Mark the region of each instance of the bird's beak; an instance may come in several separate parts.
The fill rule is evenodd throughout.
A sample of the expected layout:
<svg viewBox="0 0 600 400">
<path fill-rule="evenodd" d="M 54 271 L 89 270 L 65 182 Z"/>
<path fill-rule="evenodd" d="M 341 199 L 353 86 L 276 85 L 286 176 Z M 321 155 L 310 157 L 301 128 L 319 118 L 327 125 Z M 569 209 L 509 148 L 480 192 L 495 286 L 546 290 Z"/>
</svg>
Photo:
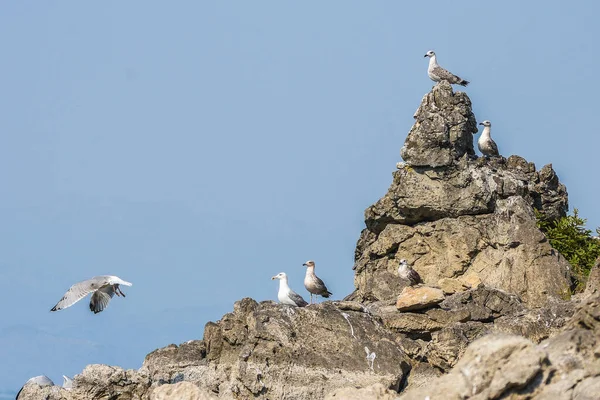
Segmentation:
<svg viewBox="0 0 600 400">
<path fill-rule="evenodd" d="M 478 125 L 483 125 L 483 123 L 479 123 Z"/>
<path fill-rule="evenodd" d="M 306 266 L 308 265 L 305 263 L 301 265 Z"/>
<path fill-rule="evenodd" d="M 270 279 L 274 280 L 278 277 L 274 276 Z"/>
<path fill-rule="evenodd" d="M 424 57 L 428 57 L 427 53 L 426 55 L 425 53 Z"/>
</svg>

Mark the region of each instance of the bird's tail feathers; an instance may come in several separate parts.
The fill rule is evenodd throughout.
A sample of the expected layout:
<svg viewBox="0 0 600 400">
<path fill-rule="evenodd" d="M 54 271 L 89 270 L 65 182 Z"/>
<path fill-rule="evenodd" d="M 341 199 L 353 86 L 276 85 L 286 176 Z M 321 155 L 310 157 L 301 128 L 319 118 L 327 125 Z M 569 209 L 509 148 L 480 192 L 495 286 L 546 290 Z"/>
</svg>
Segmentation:
<svg viewBox="0 0 600 400">
<path fill-rule="evenodd" d="M 459 85 L 464 86 L 466 87 L 470 82 L 463 79 L 463 81 L 462 79 L 459 83 Z"/>
</svg>

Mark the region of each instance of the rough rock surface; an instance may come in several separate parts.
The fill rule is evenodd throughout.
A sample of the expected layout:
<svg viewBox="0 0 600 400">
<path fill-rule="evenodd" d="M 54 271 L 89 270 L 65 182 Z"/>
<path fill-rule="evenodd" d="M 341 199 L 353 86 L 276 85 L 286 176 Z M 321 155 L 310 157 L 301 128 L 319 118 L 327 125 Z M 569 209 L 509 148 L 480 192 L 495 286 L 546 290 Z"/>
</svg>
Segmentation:
<svg viewBox="0 0 600 400">
<path fill-rule="evenodd" d="M 585 297 L 600 293 L 600 258 L 598 258 L 594 266 L 591 270 L 586 284 L 586 288 L 584 293 Z"/>
<path fill-rule="evenodd" d="M 577 312 L 562 332 L 538 345 L 520 336 L 488 335 L 470 345 L 462 358 L 449 374 L 436 379 L 425 386 L 408 390 L 399 397 L 403 400 L 420 399 L 474 399 L 481 400 L 507 398 L 515 400 L 526 399 L 570 399 L 597 399 L 600 392 L 600 296 L 595 295 L 582 304 Z"/>
<path fill-rule="evenodd" d="M 449 165 L 465 154 L 474 155 L 473 140 L 472 135 L 478 131 L 475 117 L 472 112 L 470 100 L 466 94 L 462 92 L 453 93 L 451 85 L 446 82 L 442 82 L 433 88 L 431 92 L 424 96 L 421 105 L 414 115 L 416 122 L 409 133 L 401 153 L 403 160 L 414 166 L 431 166 L 435 167 Z"/>
<path fill-rule="evenodd" d="M 272 302 L 257 303 L 251 299 L 243 299 L 235 304 L 233 313 L 227 314 L 216 324 L 210 323 L 206 325 L 203 344 L 197 344 L 193 350 L 183 351 L 173 347 L 157 351 L 148 355 L 142 369 L 147 371 L 152 381 L 169 383 L 181 380 L 192 382 L 215 393 L 221 398 L 287 398 L 300 399 L 323 398 L 329 391 L 346 386 L 351 382 L 361 386 L 382 382 L 386 387 L 398 389 L 409 368 L 409 361 L 388 331 L 359 304 L 343 302 L 336 303 L 328 302 L 304 308 L 296 308 L 278 305 Z M 366 355 L 365 347 L 377 355 L 371 367 Z"/>
<path fill-rule="evenodd" d="M 326 396 L 324 400 L 363 400 L 367 399 L 372 400 L 395 400 L 399 393 L 390 390 L 381 384 L 375 384 L 365 388 L 346 388 L 338 389 Z"/>
<path fill-rule="evenodd" d="M 43 392 L 39 390 L 29 391 L 30 387 L 25 387 L 18 400 L 37 400 L 41 399 L 54 400 L 110 399 L 135 400 L 149 399 L 150 382 L 148 376 L 133 370 L 124 370 L 119 367 L 115 367 L 104 365 L 88 365 L 81 374 L 75 375 L 73 383 L 73 389 L 67 390 L 57 386 L 42 388 Z"/>
<path fill-rule="evenodd" d="M 407 163 L 394 172 L 393 181 L 386 195 L 365 211 L 366 228 L 360 236 L 355 253 L 355 291 L 348 299 L 363 302 L 392 299 L 402 290 L 402 283 L 396 272 L 398 260 L 406 258 L 429 286 L 442 279 L 467 277 L 516 294 L 531 306 L 542 306 L 552 297 L 566 297 L 570 286 L 570 266 L 562 256 L 554 250 L 536 224 L 535 209 L 551 219 L 565 215 L 568 207 L 567 192 L 549 164 L 537 172 L 535 166 L 518 156 L 488 159 L 472 157 L 472 136 L 468 145 L 463 144 L 464 135 L 474 133 L 470 102 L 464 93 L 453 94 L 450 85 L 439 84 L 425 97 L 416 115 L 417 119 L 407 139 L 402 153 Z M 448 123 L 460 132 L 446 137 L 457 138 L 448 142 L 427 139 L 446 129 Z M 452 152 L 447 161 L 440 162 L 441 156 L 421 153 L 420 161 L 415 163 L 416 151 L 425 147 L 428 151 Z"/>
<path fill-rule="evenodd" d="M 217 397 L 202 391 L 195 385 L 189 382 L 184 381 L 174 384 L 167 384 L 156 387 L 152 392 L 150 396 L 150 400 L 215 400 Z"/>
<path fill-rule="evenodd" d="M 396 307 L 399 311 L 409 311 L 422 309 L 430 307 L 443 301 L 445 297 L 443 292 L 441 289 L 425 286 L 419 287 L 405 287 L 397 298 Z"/>
<path fill-rule="evenodd" d="M 463 282 L 457 279 L 451 278 L 441 278 L 437 284 L 443 292 L 445 294 L 453 294 L 458 292 L 462 292 L 468 289 L 471 285 L 467 285 Z"/>
</svg>

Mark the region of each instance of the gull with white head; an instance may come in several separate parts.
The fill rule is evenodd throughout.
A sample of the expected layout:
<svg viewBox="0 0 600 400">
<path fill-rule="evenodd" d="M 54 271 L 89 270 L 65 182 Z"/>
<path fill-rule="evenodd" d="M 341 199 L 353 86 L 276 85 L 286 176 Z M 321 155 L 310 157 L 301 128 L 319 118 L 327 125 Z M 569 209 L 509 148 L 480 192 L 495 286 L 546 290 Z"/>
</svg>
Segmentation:
<svg viewBox="0 0 600 400">
<path fill-rule="evenodd" d="M 464 86 L 468 86 L 469 82 L 451 73 L 445 69 L 440 66 L 437 62 L 436 54 L 433 50 L 429 50 L 423 57 L 429 57 L 428 75 L 430 79 L 436 82 L 439 82 L 443 80 L 447 81 L 451 84 L 458 84 Z"/>
<path fill-rule="evenodd" d="M 406 259 L 401 259 L 399 265 L 398 270 L 398 274 L 400 278 L 408 281 L 410 286 L 412 286 L 422 282 L 420 275 L 408 264 Z"/>
<path fill-rule="evenodd" d="M 478 147 L 481 153 L 485 156 L 499 156 L 499 152 L 496 143 L 492 140 L 491 135 L 491 123 L 488 119 L 478 124 L 484 126 L 483 131 L 478 141 Z"/>
<path fill-rule="evenodd" d="M 91 299 L 89 304 L 90 310 L 96 314 L 104 310 L 108 305 L 114 295 L 126 297 L 119 287 L 121 285 L 132 286 L 132 283 L 127 282 L 116 276 L 105 275 L 103 276 L 97 276 L 87 280 L 74 284 L 69 289 L 61 299 L 50 311 L 58 311 L 69 307 L 82 299 L 89 294 L 92 293 Z"/>
<path fill-rule="evenodd" d="M 314 261 L 310 260 L 303 264 L 306 268 L 306 273 L 304 281 L 305 288 L 309 291 L 311 297 L 310 302 L 312 305 L 313 301 L 313 295 L 321 296 L 328 299 L 332 294 L 328 290 L 324 283 L 321 279 L 317 277 L 314 271 L 315 267 Z"/>
<path fill-rule="evenodd" d="M 291 289 L 288 284 L 288 278 L 286 273 L 282 272 L 270 279 L 274 280 L 278 280 L 281 282 L 279 284 L 278 299 L 281 304 L 292 305 L 292 306 L 303 307 L 309 304 L 302 298 L 302 297 Z"/>
</svg>

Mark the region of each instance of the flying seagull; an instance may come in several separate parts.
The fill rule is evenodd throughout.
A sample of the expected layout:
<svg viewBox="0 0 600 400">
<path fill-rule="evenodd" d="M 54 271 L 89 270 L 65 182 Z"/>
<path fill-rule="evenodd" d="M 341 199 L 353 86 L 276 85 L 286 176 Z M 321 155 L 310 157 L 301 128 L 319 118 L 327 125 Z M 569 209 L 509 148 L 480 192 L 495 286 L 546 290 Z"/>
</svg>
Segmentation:
<svg viewBox="0 0 600 400">
<path fill-rule="evenodd" d="M 409 285 L 412 286 L 422 282 L 420 275 L 408 264 L 406 259 L 401 259 L 399 264 L 398 271 L 400 278 L 409 281 Z"/>
<path fill-rule="evenodd" d="M 492 140 L 490 135 L 491 131 L 491 123 L 488 119 L 478 124 L 484 126 L 483 131 L 478 141 L 478 147 L 481 153 L 485 156 L 499 156 L 499 152 L 496 143 Z"/>
<path fill-rule="evenodd" d="M 16 396 L 16 399 L 18 400 L 20 394 L 25 386 L 31 383 L 35 383 L 41 387 L 50 386 L 54 386 L 54 382 L 51 379 L 44 375 L 39 375 L 41 376 L 36 376 L 29 379 L 23 386 L 19 391 Z"/>
<path fill-rule="evenodd" d="M 318 296 L 319 295 L 325 298 L 331 297 L 332 293 L 330 293 L 322 280 L 316 276 L 314 272 L 315 266 L 314 261 L 310 260 L 303 264 L 306 268 L 306 273 L 304 281 L 305 288 L 310 292 L 311 300 L 311 305 L 313 302 L 313 294 Z"/>
<path fill-rule="evenodd" d="M 132 286 L 132 283 L 123 280 L 116 276 L 104 275 L 95 277 L 75 284 L 69 288 L 69 289 L 62 298 L 50 311 L 56 311 L 68 308 L 89 294 L 93 293 L 89 304 L 90 310 L 96 314 L 104 310 L 108 305 L 114 294 L 125 297 L 118 285 Z"/>
<path fill-rule="evenodd" d="M 286 273 L 282 272 L 277 275 L 270 278 L 273 280 L 277 279 L 281 282 L 279 284 L 278 299 L 282 305 L 284 304 L 301 307 L 308 305 L 308 303 L 298 294 L 291 289 L 288 284 L 288 278 Z"/>
<path fill-rule="evenodd" d="M 447 81 L 451 84 L 458 84 L 464 86 L 468 86 L 469 82 L 451 73 L 445 69 L 438 65 L 435 52 L 431 50 L 429 50 L 424 57 L 429 57 L 428 75 L 430 79 L 436 82 L 439 82 L 443 80 Z"/>
</svg>

